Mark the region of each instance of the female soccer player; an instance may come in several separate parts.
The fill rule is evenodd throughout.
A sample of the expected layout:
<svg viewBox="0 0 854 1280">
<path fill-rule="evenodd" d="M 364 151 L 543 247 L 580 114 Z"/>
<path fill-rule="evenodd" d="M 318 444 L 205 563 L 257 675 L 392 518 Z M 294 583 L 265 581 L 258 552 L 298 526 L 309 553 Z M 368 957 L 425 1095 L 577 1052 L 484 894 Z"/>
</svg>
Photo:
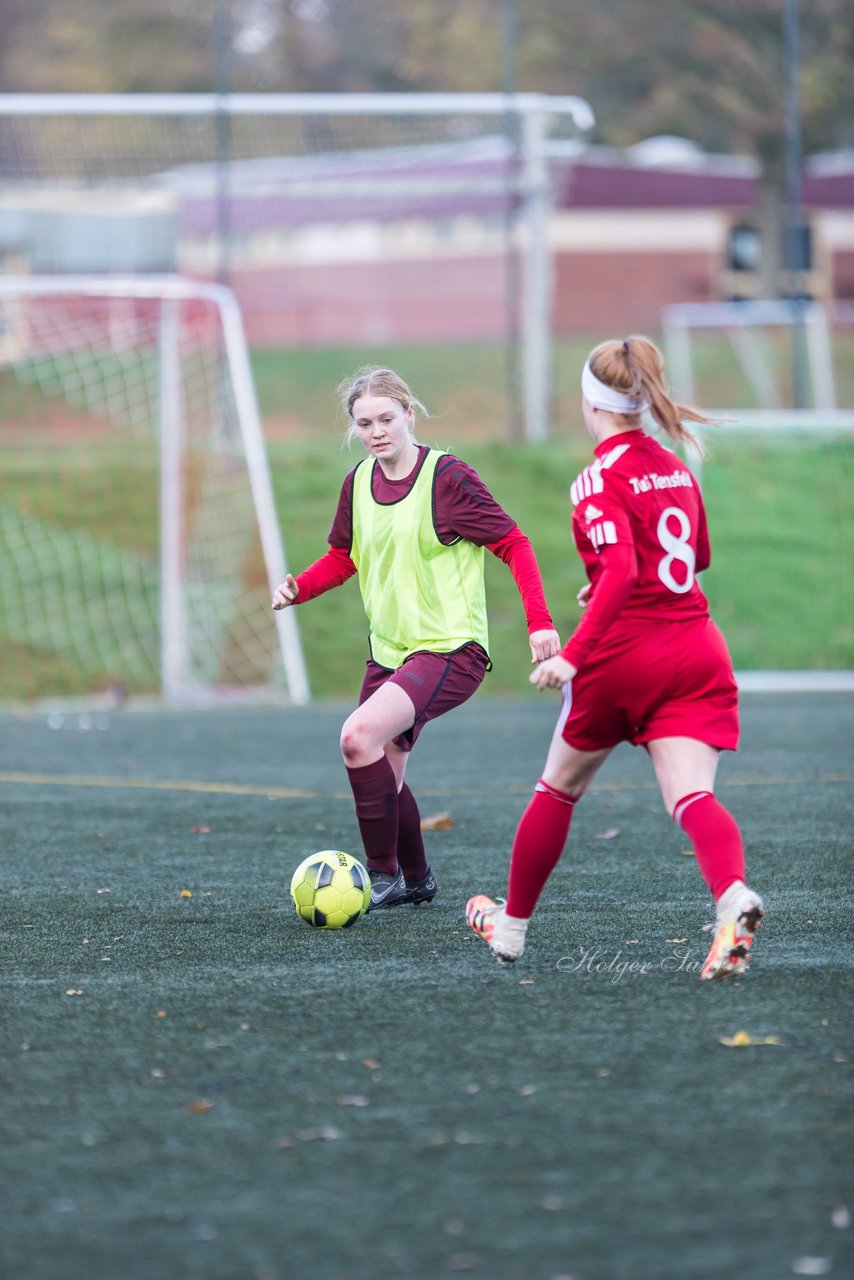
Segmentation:
<svg viewBox="0 0 854 1280">
<path fill-rule="evenodd" d="M 716 901 L 717 933 L 700 975 L 705 980 L 744 972 L 763 909 L 761 898 L 746 887 L 742 838 L 736 822 L 713 795 L 719 751 L 736 748 L 738 736 L 737 689 L 725 640 L 712 621 L 696 576 L 711 563 L 706 520 L 699 489 L 679 457 L 642 431 L 641 414 L 646 409 L 673 442 L 694 439 L 681 421 L 710 422 L 699 411 L 675 404 L 667 393 L 662 355 L 648 338 L 634 337 L 596 346 L 584 366 L 581 381 L 583 417 L 595 445 L 595 461 L 581 472 L 571 487 L 573 537 L 590 581 L 579 593 L 582 621 L 559 654 L 542 662 L 529 678 L 538 689 L 563 688 L 563 705 L 542 776 L 517 829 L 511 855 L 507 900 L 502 906 L 481 894 L 469 900 L 465 918 L 501 960 L 515 961 L 523 952 L 528 923 L 547 879 L 562 855 L 575 805 L 611 751 L 622 741 L 643 745 L 649 754 L 667 811 L 691 840 L 702 874 Z"/>
<path fill-rule="evenodd" d="M 273 595 L 274 610 L 305 602 L 342 583 L 357 572 L 370 630 L 370 654 L 357 708 L 342 726 L 341 749 L 353 795 L 371 883 L 371 909 L 433 900 L 437 892 L 437 881 L 426 861 L 417 802 L 403 779 L 410 752 L 424 724 L 466 701 L 476 691 L 489 667 L 483 547 L 507 563 L 519 589 L 527 621 L 533 663 L 555 656 L 561 646 L 545 601 L 538 565 L 530 542 L 469 466 L 454 456 L 420 444 L 414 437 L 415 411 L 426 412 L 397 373 L 383 368 L 364 369 L 340 387 L 341 401 L 350 419 L 348 438 L 358 437 L 368 454 L 345 478 L 329 538 L 330 551 L 296 577 L 289 574 Z"/>
</svg>

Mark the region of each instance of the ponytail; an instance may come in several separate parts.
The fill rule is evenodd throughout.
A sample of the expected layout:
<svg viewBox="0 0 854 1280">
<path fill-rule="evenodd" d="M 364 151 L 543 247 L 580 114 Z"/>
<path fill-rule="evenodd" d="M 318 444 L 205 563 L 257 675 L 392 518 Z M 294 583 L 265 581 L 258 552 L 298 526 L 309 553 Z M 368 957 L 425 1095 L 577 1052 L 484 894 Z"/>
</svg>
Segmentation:
<svg viewBox="0 0 854 1280">
<path fill-rule="evenodd" d="M 590 370 L 600 381 L 620 392 L 636 398 L 639 403 L 647 405 L 651 414 L 661 428 L 672 440 L 689 445 L 702 456 L 704 451 L 701 440 L 683 425 L 684 420 L 709 426 L 713 421 L 696 408 L 679 404 L 671 398 L 664 374 L 664 359 L 658 347 L 643 335 L 633 335 L 622 342 L 608 341 L 597 346 L 589 357 Z M 617 415 L 630 418 L 635 415 Z"/>
</svg>

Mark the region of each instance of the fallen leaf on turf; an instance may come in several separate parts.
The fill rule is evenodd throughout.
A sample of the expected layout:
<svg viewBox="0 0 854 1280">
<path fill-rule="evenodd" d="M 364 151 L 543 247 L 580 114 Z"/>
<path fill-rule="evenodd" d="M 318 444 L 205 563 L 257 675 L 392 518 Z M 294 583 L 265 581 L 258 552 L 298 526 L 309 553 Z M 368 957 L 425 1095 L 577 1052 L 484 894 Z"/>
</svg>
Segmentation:
<svg viewBox="0 0 854 1280">
<path fill-rule="evenodd" d="M 188 899 L 192 897 L 192 893 L 189 889 L 184 889 L 180 891 L 180 897 L 184 899 Z"/>
<path fill-rule="evenodd" d="M 422 831 L 446 830 L 453 828 L 453 821 L 450 812 L 442 812 L 422 818 L 420 826 Z"/>
<path fill-rule="evenodd" d="M 332 1141 L 340 1139 L 343 1137 L 342 1131 L 331 1125 L 318 1128 L 312 1128 L 297 1130 L 295 1134 L 296 1138 L 301 1141 Z"/>
<path fill-rule="evenodd" d="M 65 995 L 70 996 L 82 996 L 84 993 L 84 989 L 69 988 L 65 991 Z"/>
<path fill-rule="evenodd" d="M 619 828 L 609 828 L 600 833 L 597 833 L 595 838 L 600 839 L 612 839 L 619 835 Z"/>
<path fill-rule="evenodd" d="M 672 944 L 675 943 L 683 943 L 688 941 L 688 939 L 684 937 L 677 938 L 675 937 L 666 939 L 667 942 Z"/>
<path fill-rule="evenodd" d="M 680 850 L 681 856 L 694 857 L 695 853 L 693 848 Z"/>
<path fill-rule="evenodd" d="M 832 1269 L 832 1262 L 830 1258 L 814 1256 L 803 1256 L 792 1260 L 791 1269 L 794 1274 L 804 1276 L 821 1276 L 829 1274 Z"/>
<path fill-rule="evenodd" d="M 781 1040 L 777 1037 L 751 1037 L 746 1031 L 740 1030 L 735 1033 L 732 1037 L 723 1037 L 719 1038 L 719 1042 L 726 1047 L 742 1047 L 760 1045 L 779 1045 Z"/>
<path fill-rule="evenodd" d="M 369 1101 L 366 1096 L 359 1094 L 343 1094 L 336 1097 L 336 1104 L 343 1106 L 347 1106 L 364 1107 L 369 1105 Z"/>
<path fill-rule="evenodd" d="M 370 1058 L 361 1059 L 362 1065 L 372 1070 L 380 1069 L 381 1064 L 377 1059 Z"/>
<path fill-rule="evenodd" d="M 199 824 L 191 827 L 191 834 L 203 834 L 210 833 L 212 829 L 208 826 Z"/>
<path fill-rule="evenodd" d="M 206 1099 L 199 1099 L 187 1105 L 187 1111 L 192 1114 L 204 1114 L 213 1108 L 214 1103 Z"/>
<path fill-rule="evenodd" d="M 168 1015 L 165 1010 L 158 1010 L 155 1016 L 160 1019 L 164 1018 Z"/>
</svg>

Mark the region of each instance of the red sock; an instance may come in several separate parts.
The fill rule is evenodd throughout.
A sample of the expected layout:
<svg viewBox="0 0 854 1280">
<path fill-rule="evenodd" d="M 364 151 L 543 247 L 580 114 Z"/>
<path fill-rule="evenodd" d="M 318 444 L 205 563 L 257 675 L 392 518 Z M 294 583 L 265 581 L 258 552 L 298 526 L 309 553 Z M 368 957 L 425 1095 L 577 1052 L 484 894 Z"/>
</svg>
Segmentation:
<svg viewBox="0 0 854 1280">
<path fill-rule="evenodd" d="M 518 826 L 511 855 L 506 913 L 510 916 L 526 919 L 531 916 L 547 879 L 560 859 L 567 837 L 576 799 L 561 792 L 540 780 Z"/>
<path fill-rule="evenodd" d="M 399 865 L 403 870 L 407 882 L 413 882 L 423 879 L 429 872 L 421 830 L 421 820 L 417 801 L 405 782 L 398 795 L 398 825 L 397 856 Z"/>
<path fill-rule="evenodd" d="M 396 777 L 387 758 L 384 754 L 378 761 L 366 766 L 354 768 L 346 767 L 355 802 L 355 807 L 368 869 L 379 870 L 394 876 L 398 870 L 397 853 L 398 831 L 398 803 Z"/>
<path fill-rule="evenodd" d="M 674 819 L 686 834 L 692 843 L 700 870 L 716 901 L 735 880 L 745 881 L 745 863 L 743 843 L 739 827 L 734 819 L 710 792 L 702 791 L 684 796 L 674 808 Z"/>
</svg>

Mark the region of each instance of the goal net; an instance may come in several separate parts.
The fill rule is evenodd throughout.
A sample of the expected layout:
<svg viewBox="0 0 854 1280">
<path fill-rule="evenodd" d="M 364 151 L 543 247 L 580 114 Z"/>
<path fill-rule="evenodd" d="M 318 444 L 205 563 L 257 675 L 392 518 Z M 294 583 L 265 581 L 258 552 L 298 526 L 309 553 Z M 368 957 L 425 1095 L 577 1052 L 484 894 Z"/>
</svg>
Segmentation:
<svg viewBox="0 0 854 1280">
<path fill-rule="evenodd" d="M 272 615 L 270 590 L 285 574 L 285 561 L 239 311 L 227 288 L 159 277 L 121 279 L 4 277 L 0 285 L 0 697 L 156 694 L 169 701 L 275 694 L 305 703 L 309 692 L 293 611 Z"/>
<path fill-rule="evenodd" d="M 688 462 L 701 484 L 713 531 L 714 557 L 703 583 L 714 615 L 727 635 L 742 686 L 763 689 L 854 688 L 854 598 L 849 590 L 854 521 L 851 493 L 854 464 L 854 411 L 837 407 L 837 374 L 845 371 L 835 358 L 828 310 L 817 304 L 785 301 L 679 304 L 664 309 L 663 326 L 669 374 L 677 400 L 701 405 L 717 422 L 701 434 L 709 452 L 705 460 L 688 453 Z"/>
<path fill-rule="evenodd" d="M 579 154 L 594 115 L 583 99 L 532 94 L 382 94 L 0 95 L 0 163 L 6 179 L 0 197 L 0 247 L 21 271 L 94 273 L 172 271 L 198 279 L 227 281 L 237 294 L 252 349 L 397 348 L 418 352 L 439 342 L 481 344 L 505 352 L 507 388 L 494 392 L 497 415 L 506 419 L 514 434 L 545 435 L 551 409 L 551 254 L 547 216 L 557 169 Z"/>
</svg>

